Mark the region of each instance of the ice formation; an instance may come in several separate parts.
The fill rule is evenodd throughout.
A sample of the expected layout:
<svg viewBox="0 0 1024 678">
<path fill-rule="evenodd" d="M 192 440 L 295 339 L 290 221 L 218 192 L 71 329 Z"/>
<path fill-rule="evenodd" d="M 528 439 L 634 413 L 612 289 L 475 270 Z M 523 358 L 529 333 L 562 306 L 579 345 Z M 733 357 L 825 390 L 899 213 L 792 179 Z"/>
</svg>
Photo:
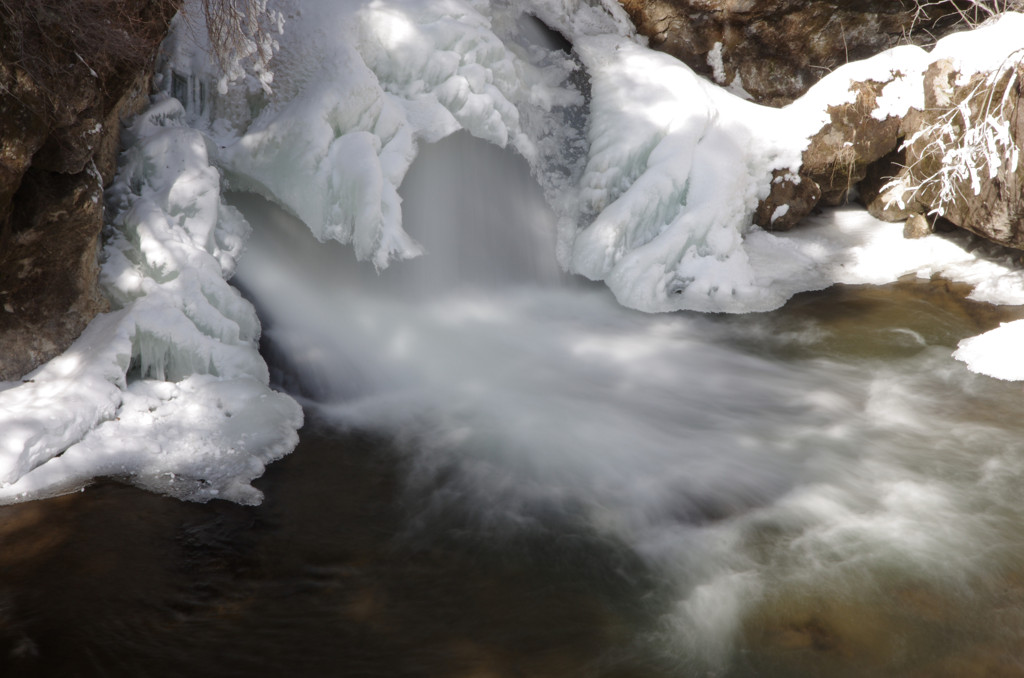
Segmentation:
<svg viewBox="0 0 1024 678">
<path fill-rule="evenodd" d="M 282 3 L 289 24 L 276 64 L 279 86 L 271 97 L 251 86 L 246 105 L 229 99 L 214 102 L 215 161 L 234 188 L 258 192 L 300 217 L 318 239 L 351 243 L 357 256 L 383 269 L 393 260 L 419 256 L 423 249 L 404 231 L 397 190 L 419 146 L 461 129 L 500 146 L 510 145 L 529 161 L 560 218 L 557 256 L 566 270 L 606 283 L 622 305 L 649 312 L 680 310 L 749 312 L 776 309 L 796 292 L 823 288 L 845 276 L 825 257 L 752 225 L 752 212 L 767 192 L 773 169 L 797 168 L 809 138 L 828 120 L 827 107 L 854 101 L 851 81 L 887 82 L 874 115 L 882 119 L 923 105 L 922 76 L 930 61 L 957 51 L 940 42 L 933 55 L 907 45 L 837 70 L 784 110 L 758 106 L 704 80 L 674 58 L 644 48 L 615 4 L 449 2 L 436 4 L 378 0 L 369 4 Z M 579 66 L 556 48 L 529 40 L 518 22 L 524 13 L 539 17 L 570 39 Z M 1012 52 L 1018 15 L 1011 15 L 970 37 Z M 588 101 L 572 83 L 571 73 L 581 66 L 589 79 Z M 186 45 L 179 44 L 170 63 L 193 64 Z"/>
<path fill-rule="evenodd" d="M 203 31 L 177 27 L 162 69 L 163 95 L 133 124 L 120 173 L 109 193 L 110 226 L 104 251 L 103 284 L 116 310 L 97 319 L 67 353 L 17 382 L 0 385 L 0 500 L 11 501 L 66 490 L 108 474 L 184 498 L 259 501 L 249 481 L 294 446 L 302 412 L 291 399 L 268 389 L 267 369 L 255 348 L 260 328 L 252 308 L 227 283 L 246 237 L 247 225 L 220 197 L 222 176 L 231 189 L 258 192 L 299 217 L 318 239 L 350 243 L 358 257 L 380 269 L 423 252 L 403 228 L 398 189 L 419 147 L 462 129 L 499 146 L 510 146 L 527 159 L 558 216 L 558 259 L 570 271 L 605 282 L 622 304 L 642 310 L 761 311 L 776 308 L 798 291 L 823 288 L 834 282 L 882 282 L 907 273 L 981 279 L 969 255 L 940 242 L 902 243 L 883 225 L 815 228 L 780 237 L 751 225 L 751 215 L 774 169 L 798 166 L 801 151 L 825 118 L 825 106 L 851 100 L 850 79 L 888 81 L 877 114 L 899 113 L 920 102 L 920 73 L 935 55 L 993 54 L 993 44 L 1006 51 L 1019 47 L 1019 16 L 939 44 L 932 56 L 907 46 L 837 70 L 786 110 L 763 108 L 705 81 L 673 58 L 647 50 L 613 0 L 525 0 L 521 2 L 377 0 L 368 3 L 282 0 L 272 6 L 285 27 L 269 72 L 262 71 L 220 94 L 213 85 L 222 79 L 195 38 Z M 1005 268 L 986 271 L 988 286 L 977 294 L 1005 303 L 1020 301 L 1020 281 Z M 574 44 L 573 56 L 523 29 L 527 14 L 538 18 Z M 915 254 L 896 261 L 879 255 L 888 247 Z M 590 87 L 578 85 L 582 66 Z"/>
<path fill-rule="evenodd" d="M 268 370 L 257 352 L 259 325 L 254 309 L 227 283 L 249 229 L 235 210 L 221 203 L 219 172 L 208 164 L 204 136 L 184 125 L 184 111 L 178 101 L 162 96 L 126 133 L 137 141 L 122 158 L 117 178 L 108 192 L 108 211 L 116 215 L 106 234 L 101 283 L 116 310 L 98 317 L 66 353 L 0 392 L 3 433 L 0 442 L 0 501 L 16 501 L 76 489 L 98 476 L 120 477 L 142 487 L 201 502 L 217 496 L 243 503 L 258 503 L 261 494 L 248 483 L 262 474 L 264 465 L 293 449 L 303 414 L 292 398 L 268 389 Z"/>
</svg>

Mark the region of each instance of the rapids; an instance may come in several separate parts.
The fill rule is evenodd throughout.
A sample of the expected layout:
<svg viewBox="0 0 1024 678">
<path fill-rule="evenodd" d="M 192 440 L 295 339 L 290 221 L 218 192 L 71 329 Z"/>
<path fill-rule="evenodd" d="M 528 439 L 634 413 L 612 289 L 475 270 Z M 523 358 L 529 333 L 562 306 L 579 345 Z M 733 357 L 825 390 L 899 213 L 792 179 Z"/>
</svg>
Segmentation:
<svg viewBox="0 0 1024 678">
<path fill-rule="evenodd" d="M 858 675 L 872 665 L 899 676 L 983 644 L 983 661 L 1016 663 L 1021 656 L 1010 648 L 1022 628 L 1024 509 L 1018 490 L 1024 469 L 1024 419 L 1019 386 L 973 374 L 949 356 L 958 339 L 996 324 L 985 305 L 954 301 L 923 283 L 907 284 L 883 302 L 837 290 L 800 297 L 780 312 L 742 316 L 647 315 L 619 307 L 604 288 L 561 277 L 552 256 L 553 220 L 523 161 L 466 135 L 456 135 L 421 151 L 402 188 L 406 229 L 429 253 L 378 273 L 336 243 L 317 244 L 298 220 L 259 198 L 237 194 L 232 198 L 255 228 L 236 281 L 257 307 L 265 327 L 262 347 L 280 383 L 337 436 L 369 434 L 390 442 L 405 461 L 400 495 L 410 514 L 395 540 L 502 552 L 527 538 L 557 541 L 585 533 L 640 562 L 634 577 L 657 582 L 643 600 L 646 621 L 631 642 L 661 668 L 687 675 L 783 675 Z"/>
</svg>

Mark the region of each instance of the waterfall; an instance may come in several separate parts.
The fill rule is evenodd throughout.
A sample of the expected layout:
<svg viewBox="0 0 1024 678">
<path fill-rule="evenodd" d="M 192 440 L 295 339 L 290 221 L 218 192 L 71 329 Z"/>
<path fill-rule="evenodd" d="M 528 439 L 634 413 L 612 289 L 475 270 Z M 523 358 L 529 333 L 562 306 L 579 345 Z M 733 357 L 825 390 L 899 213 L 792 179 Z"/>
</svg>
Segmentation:
<svg viewBox="0 0 1024 678">
<path fill-rule="evenodd" d="M 1024 277 L 1009 260 L 934 234 L 917 241 L 853 208 L 823 213 L 785 235 L 756 228 L 751 217 L 775 169 L 797 166 L 809 135 L 850 91 L 845 68 L 785 111 L 760 107 L 714 86 L 671 57 L 648 50 L 613 0 L 377 0 L 373 3 L 278 0 L 287 27 L 273 62 L 273 89 L 246 80 L 204 102 L 203 115 L 172 97 L 181 81 L 214 83 L 217 67 L 182 20 L 165 47 L 164 91 L 128 126 L 116 179 L 108 190 L 101 280 L 113 311 L 98 318 L 67 353 L 17 382 L 0 383 L 0 502 L 15 502 L 68 492 L 107 476 L 181 499 L 258 504 L 264 497 L 250 482 L 297 445 L 302 425 L 333 454 L 330 443 L 368 436 L 396 456 L 394 549 L 457 547 L 502 562 L 523 552 L 600 602 L 607 586 L 633 613 L 618 639 L 664 675 L 863 675 L 880 667 L 911 676 L 941 651 L 955 655 L 1018 646 L 1022 630 L 1020 544 L 1024 542 L 1024 421 L 1019 386 L 972 373 L 952 352 L 986 373 L 1013 377 L 1016 324 L 961 344 L 1009 317 L 980 302 L 1021 303 Z M 925 52 L 908 46 L 852 68 L 861 80 L 895 78 L 895 61 L 923 69 Z M 887 112 L 911 101 L 885 88 Z M 966 285 L 955 293 L 929 281 L 940 276 Z M 1010 22 L 984 29 L 1021 34 Z"/>
<path fill-rule="evenodd" d="M 550 261 L 550 244 L 536 229 L 552 221 L 524 162 L 465 135 L 426 148 L 411 170 L 402 195 L 409 233 L 425 245 L 426 255 L 379 273 L 339 245 L 317 243 L 294 217 L 258 198 L 234 198 L 255 229 L 237 279 L 254 301 L 266 326 L 264 351 L 316 421 L 340 431 L 370 431 L 392 441 L 409 459 L 406 490 L 419 516 L 405 538 L 445 539 L 446 516 L 460 515 L 463 538 L 499 544 L 525 531 L 581 530 L 624 545 L 657 573 L 666 592 L 654 606 L 666 622 L 647 631 L 662 660 L 695 669 L 726 666 L 752 619 L 783 628 L 818 596 L 874 602 L 911 582 L 953 606 L 973 579 L 991 577 L 1010 560 L 1021 523 L 1010 479 L 1024 472 L 1017 456 L 1020 417 L 979 419 L 977 412 L 1019 410 L 1006 388 L 967 372 L 949 356 L 949 346 L 968 328 L 936 309 L 893 310 L 896 323 L 853 329 L 833 324 L 823 311 L 728 318 L 692 314 L 648 315 L 622 308 L 602 288 L 560 279 Z M 827 611 L 818 615 L 828 629 L 842 621 Z M 458 268 L 470 254 L 477 263 Z M 899 622 L 890 611 L 882 624 Z"/>
</svg>

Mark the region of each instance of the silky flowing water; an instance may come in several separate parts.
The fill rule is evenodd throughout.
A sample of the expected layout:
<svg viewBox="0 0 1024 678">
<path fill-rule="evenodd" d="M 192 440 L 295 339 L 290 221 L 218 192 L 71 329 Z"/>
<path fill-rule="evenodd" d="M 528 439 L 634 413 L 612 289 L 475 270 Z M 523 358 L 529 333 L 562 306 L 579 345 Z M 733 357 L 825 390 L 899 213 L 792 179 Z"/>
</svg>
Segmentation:
<svg viewBox="0 0 1024 678">
<path fill-rule="evenodd" d="M 407 227 L 429 254 L 377 273 L 338 245 L 315 243 L 303 226 L 259 197 L 234 196 L 255 229 L 237 279 L 265 322 L 263 349 L 279 385 L 301 399 L 308 417 L 299 447 L 256 483 L 267 497 L 260 507 L 185 504 L 107 481 L 70 496 L 0 509 L 0 676 L 618 676 L 1024 676 L 1024 396 L 1021 386 L 972 374 L 949 356 L 958 340 L 995 326 L 1011 312 L 963 300 L 965 291 L 940 281 L 907 281 L 881 288 L 840 287 L 799 296 L 778 312 L 746 316 L 644 315 L 619 307 L 604 288 L 563 277 L 554 262 L 553 219 L 521 162 L 495 148 L 459 135 L 423 152 L 403 186 Z"/>
</svg>

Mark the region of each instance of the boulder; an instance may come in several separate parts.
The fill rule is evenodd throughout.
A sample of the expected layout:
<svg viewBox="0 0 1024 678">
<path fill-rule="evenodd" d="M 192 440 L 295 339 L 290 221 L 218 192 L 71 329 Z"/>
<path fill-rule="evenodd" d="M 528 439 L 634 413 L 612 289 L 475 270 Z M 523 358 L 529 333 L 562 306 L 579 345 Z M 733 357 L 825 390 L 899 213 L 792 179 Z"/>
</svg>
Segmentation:
<svg viewBox="0 0 1024 678">
<path fill-rule="evenodd" d="M 886 198 L 906 212 L 935 214 L 964 229 L 1003 245 L 1024 250 L 1024 164 L 1020 158 L 1024 135 L 1024 107 L 1020 104 L 1024 89 L 1024 63 L 1007 64 L 999 71 L 962 78 L 947 59 L 932 63 L 924 75 L 925 110 L 914 110 L 905 119 L 905 160 L 887 189 Z"/>
<path fill-rule="evenodd" d="M 872 115 L 877 108 L 876 100 L 887 82 L 868 81 L 851 83 L 850 90 L 856 94 L 854 102 L 827 106 L 828 121 L 810 137 L 808 145 L 802 154 L 801 167 L 775 170 L 768 196 L 760 202 L 754 216 L 754 222 L 767 230 L 789 230 L 820 204 L 833 206 L 845 203 L 854 188 L 867 177 L 870 169 L 897 149 L 901 138 L 902 118 L 889 115 L 880 120 Z"/>
</svg>

